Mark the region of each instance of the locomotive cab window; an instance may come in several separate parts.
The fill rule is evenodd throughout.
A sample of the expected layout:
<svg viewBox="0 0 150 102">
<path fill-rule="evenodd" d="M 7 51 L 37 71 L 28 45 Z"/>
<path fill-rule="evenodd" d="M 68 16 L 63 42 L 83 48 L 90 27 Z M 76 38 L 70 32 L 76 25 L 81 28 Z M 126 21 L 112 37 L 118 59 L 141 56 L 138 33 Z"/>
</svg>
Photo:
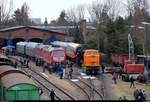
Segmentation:
<svg viewBox="0 0 150 102">
<path fill-rule="evenodd" d="M 94 51 L 89 51 L 84 54 L 86 55 L 97 55 L 98 53 Z"/>
<path fill-rule="evenodd" d="M 56 56 L 65 56 L 65 55 L 64 51 L 53 51 L 53 55 Z"/>
</svg>

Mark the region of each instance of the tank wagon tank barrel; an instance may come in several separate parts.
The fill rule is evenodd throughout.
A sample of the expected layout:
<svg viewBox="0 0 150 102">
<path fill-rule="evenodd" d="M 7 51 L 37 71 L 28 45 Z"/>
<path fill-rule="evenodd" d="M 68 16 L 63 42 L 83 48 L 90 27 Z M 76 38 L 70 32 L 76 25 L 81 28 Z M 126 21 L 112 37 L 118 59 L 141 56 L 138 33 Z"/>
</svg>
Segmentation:
<svg viewBox="0 0 150 102">
<path fill-rule="evenodd" d="M 0 75 L 1 83 L 0 88 L 1 86 L 0 90 L 1 89 L 0 91 L 1 95 L 2 95 L 1 100 L 40 100 L 39 89 L 39 88 L 26 74 L 19 70 L 15 69 L 11 66 L 5 65 L 1 66 L 0 67 Z"/>
</svg>

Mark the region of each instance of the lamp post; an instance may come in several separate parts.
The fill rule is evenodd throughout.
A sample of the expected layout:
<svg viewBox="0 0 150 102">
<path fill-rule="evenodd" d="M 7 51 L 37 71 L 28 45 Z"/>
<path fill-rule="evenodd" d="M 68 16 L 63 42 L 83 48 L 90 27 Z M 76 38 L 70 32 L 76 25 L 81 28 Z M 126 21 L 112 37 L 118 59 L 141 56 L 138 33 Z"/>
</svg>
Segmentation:
<svg viewBox="0 0 150 102">
<path fill-rule="evenodd" d="M 149 24 L 150 26 L 150 23 L 146 22 L 140 22 L 144 25 L 145 29 L 145 34 L 144 39 L 145 37 L 144 41 L 145 39 L 145 46 L 146 50 L 145 48 L 146 52 L 146 56 L 150 55 L 149 54 L 148 50 L 149 50 L 148 46 L 149 48 L 148 43 L 148 37 L 147 28 Z"/>
<path fill-rule="evenodd" d="M 131 25 L 130 28 L 137 28 L 141 30 L 145 30 L 145 27 L 141 26 L 135 27 L 137 26 Z M 146 49 L 145 51 L 145 45 L 144 40 L 142 45 L 143 49 L 143 53 L 145 56 L 146 52 L 145 54 Z"/>
</svg>

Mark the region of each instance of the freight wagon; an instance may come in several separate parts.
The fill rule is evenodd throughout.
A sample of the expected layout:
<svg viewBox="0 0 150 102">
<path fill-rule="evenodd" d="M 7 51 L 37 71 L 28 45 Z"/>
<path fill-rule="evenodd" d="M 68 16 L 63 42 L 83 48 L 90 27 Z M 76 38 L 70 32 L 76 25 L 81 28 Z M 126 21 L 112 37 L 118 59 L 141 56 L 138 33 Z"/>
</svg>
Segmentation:
<svg viewBox="0 0 150 102">
<path fill-rule="evenodd" d="M 131 63 L 127 60 L 125 60 L 125 63 L 123 71 L 124 73 L 122 75 L 122 80 L 130 81 L 129 80 L 132 75 L 136 80 L 139 76 L 140 76 L 144 74 L 144 64 L 129 64 Z M 144 80 L 144 75 L 143 78 Z"/>
<path fill-rule="evenodd" d="M 39 87 L 27 76 L 26 75 L 26 74 L 19 70 L 12 68 L 14 67 L 4 65 L 2 66 L 0 66 L 0 81 L 1 79 L 0 84 L 0 99 L 3 100 L 40 100 L 40 94 Z"/>
<path fill-rule="evenodd" d="M 125 80 L 130 80 L 128 79 L 132 76 L 135 78 L 139 78 L 137 77 L 142 76 L 143 80 L 145 80 L 144 71 L 145 70 L 144 65 L 145 67 L 144 63 L 141 63 L 139 57 L 138 57 L 133 58 L 132 56 L 130 61 L 128 60 L 129 58 L 127 54 L 118 54 L 114 53 L 116 54 L 112 54 L 111 59 L 112 59 L 112 63 L 116 66 L 118 67 L 119 65 L 121 68 L 121 70 L 119 70 L 123 73 L 122 75 L 122 79 Z"/>
</svg>

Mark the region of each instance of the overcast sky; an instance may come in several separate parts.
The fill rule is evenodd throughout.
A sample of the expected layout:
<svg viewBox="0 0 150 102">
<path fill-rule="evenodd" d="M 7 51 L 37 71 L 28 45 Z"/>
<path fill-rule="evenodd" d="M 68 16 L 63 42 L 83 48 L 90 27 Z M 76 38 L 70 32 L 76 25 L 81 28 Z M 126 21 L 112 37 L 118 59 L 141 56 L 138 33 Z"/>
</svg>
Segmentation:
<svg viewBox="0 0 150 102">
<path fill-rule="evenodd" d="M 13 0 L 14 7 L 14 11 L 16 8 L 20 8 L 23 3 L 25 2 L 29 5 L 30 9 L 30 16 L 33 18 L 41 18 L 43 21 L 45 17 L 47 17 L 49 21 L 53 19 L 57 19 L 58 18 L 60 13 L 63 9 L 66 10 L 70 8 L 78 5 L 81 4 L 87 5 L 93 3 L 91 2 L 95 0 Z"/>
<path fill-rule="evenodd" d="M 92 4 L 93 1 L 96 1 L 94 0 L 13 0 L 14 8 L 15 11 L 16 9 L 21 7 L 21 5 L 25 2 L 29 5 L 30 11 L 30 16 L 33 18 L 41 18 L 43 22 L 45 17 L 49 18 L 48 19 L 48 22 L 50 22 L 50 20 L 56 19 L 58 18 L 60 13 L 63 9 L 66 10 L 72 7 L 76 7 L 78 5 L 82 4 L 87 5 Z M 87 17 L 90 15 L 86 14 Z"/>
</svg>

